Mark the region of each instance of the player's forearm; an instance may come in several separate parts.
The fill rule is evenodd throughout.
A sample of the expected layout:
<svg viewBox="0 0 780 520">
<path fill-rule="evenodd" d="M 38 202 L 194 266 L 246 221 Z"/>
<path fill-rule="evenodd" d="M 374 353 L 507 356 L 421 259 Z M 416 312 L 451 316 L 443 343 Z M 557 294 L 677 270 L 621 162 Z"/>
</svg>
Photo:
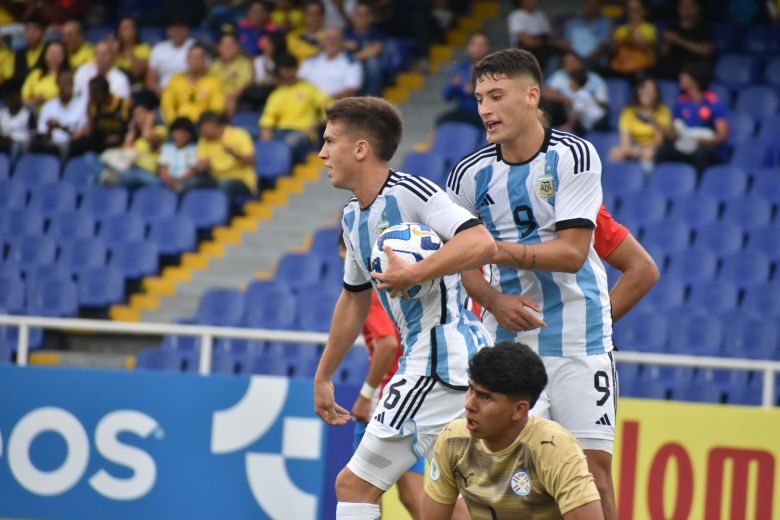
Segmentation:
<svg viewBox="0 0 780 520">
<path fill-rule="evenodd" d="M 537 244 L 522 244 L 503 242 L 498 242 L 498 251 L 492 262 L 514 268 L 535 271 L 554 271 L 576 273 L 582 266 L 587 259 L 590 242 L 590 237 L 585 242 L 584 237 L 579 236 L 572 240 L 560 237 L 560 232 L 558 238 Z"/>
<path fill-rule="evenodd" d="M 612 318 L 615 323 L 632 309 L 650 290 L 655 284 L 660 276 L 659 270 L 653 259 L 645 249 L 630 235 L 605 259 L 608 263 L 623 272 L 610 293 L 610 297 L 612 308 Z"/>
<path fill-rule="evenodd" d="M 479 303 L 489 311 L 495 295 L 501 294 L 489 284 L 479 269 L 474 269 L 462 272 L 462 284 L 468 295 Z"/>
<path fill-rule="evenodd" d="M 398 346 L 397 342 L 397 338 L 394 336 L 386 336 L 379 338 L 376 342 L 367 377 L 365 382 L 372 387 L 378 387 L 392 366 Z"/>
<path fill-rule="evenodd" d="M 496 244 L 492 236 L 483 225 L 477 225 L 459 232 L 437 253 L 416 264 L 418 278 L 417 282 L 480 267 L 489 263 L 496 252 Z"/>
<path fill-rule="evenodd" d="M 327 344 L 322 356 L 315 376 L 316 380 L 330 381 L 343 360 L 346 354 L 357 338 L 371 308 L 371 291 L 367 290 L 356 293 L 343 290 L 340 296 L 335 308 Z"/>
</svg>

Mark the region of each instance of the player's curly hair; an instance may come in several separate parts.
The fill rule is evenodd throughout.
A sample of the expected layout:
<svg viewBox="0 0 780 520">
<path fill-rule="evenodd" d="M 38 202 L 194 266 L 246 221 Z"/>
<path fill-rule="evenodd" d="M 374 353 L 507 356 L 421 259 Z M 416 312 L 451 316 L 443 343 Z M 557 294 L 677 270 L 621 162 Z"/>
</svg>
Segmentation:
<svg viewBox="0 0 780 520">
<path fill-rule="evenodd" d="M 370 143 L 377 157 L 384 161 L 390 161 L 398 147 L 402 134 L 402 119 L 399 111 L 394 105 L 383 99 L 376 97 L 365 96 L 361 97 L 349 97 L 338 100 L 332 106 L 326 110 L 326 117 L 329 122 L 337 122 L 345 125 L 352 131 L 358 133 Z"/>
<path fill-rule="evenodd" d="M 473 76 L 477 81 L 486 76 L 492 79 L 511 78 L 522 76 L 526 76 L 532 78 L 540 87 L 542 84 L 542 72 L 538 61 L 532 53 L 524 49 L 510 48 L 491 53 L 475 64 L 473 68 Z"/>
<path fill-rule="evenodd" d="M 497 343 L 493 348 L 488 347 L 481 349 L 470 361 L 469 375 L 473 382 L 493 392 L 507 395 L 514 399 L 527 399 L 533 407 L 547 383 L 547 375 L 541 358 L 525 344 L 509 342 Z"/>
</svg>

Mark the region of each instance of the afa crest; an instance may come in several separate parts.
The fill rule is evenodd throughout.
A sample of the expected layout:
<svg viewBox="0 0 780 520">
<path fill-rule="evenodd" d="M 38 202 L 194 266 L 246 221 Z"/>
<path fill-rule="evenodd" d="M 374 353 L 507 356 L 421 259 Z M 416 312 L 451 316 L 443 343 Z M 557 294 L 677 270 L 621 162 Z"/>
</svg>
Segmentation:
<svg viewBox="0 0 780 520">
<path fill-rule="evenodd" d="M 547 199 L 554 196 L 555 192 L 554 178 L 550 175 L 546 175 L 539 178 L 536 182 L 536 190 L 538 197 Z"/>
</svg>

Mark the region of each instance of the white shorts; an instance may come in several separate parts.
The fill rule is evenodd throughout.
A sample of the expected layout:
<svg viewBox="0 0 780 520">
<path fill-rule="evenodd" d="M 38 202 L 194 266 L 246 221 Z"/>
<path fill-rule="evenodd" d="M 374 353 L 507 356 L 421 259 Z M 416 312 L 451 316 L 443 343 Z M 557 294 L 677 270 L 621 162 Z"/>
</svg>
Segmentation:
<svg viewBox="0 0 780 520">
<path fill-rule="evenodd" d="M 381 400 L 375 409 L 358 448 L 347 466 L 354 474 L 382 490 L 387 490 L 422 457 L 429 455 L 441 430 L 450 422 L 464 416 L 466 392 L 449 388 L 432 377 L 396 374 L 384 388 Z"/>
<path fill-rule="evenodd" d="M 619 387 L 613 358 L 611 352 L 598 355 L 575 357 L 564 357 L 542 356 L 548 378 L 548 383 L 530 414 L 556 421 L 568 430 L 577 438 L 583 449 L 600 450 L 612 454 L 615 432 L 617 403 Z"/>
</svg>

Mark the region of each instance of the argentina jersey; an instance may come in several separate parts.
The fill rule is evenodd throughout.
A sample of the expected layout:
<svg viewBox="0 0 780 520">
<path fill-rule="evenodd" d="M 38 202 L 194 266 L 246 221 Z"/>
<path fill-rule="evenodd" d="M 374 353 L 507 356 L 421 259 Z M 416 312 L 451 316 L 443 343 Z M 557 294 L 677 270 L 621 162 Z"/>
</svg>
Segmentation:
<svg viewBox="0 0 780 520">
<path fill-rule="evenodd" d="M 438 289 L 419 299 L 390 298 L 388 291 L 377 291 L 380 301 L 396 325 L 402 339 L 403 355 L 400 359 L 397 374 L 403 374 L 435 377 L 445 384 L 454 387 L 466 387 L 468 380 L 468 361 L 481 347 L 488 344 L 489 335 L 477 318 L 462 306 L 463 292 L 459 273 L 444 277 Z M 352 198 L 344 209 L 342 223 L 347 251 L 345 262 L 344 289 L 350 291 L 371 290 L 370 259 L 373 246 L 379 234 L 389 227 L 405 222 L 414 222 L 427 225 L 445 241 L 451 240 L 457 232 L 480 223 L 470 213 L 453 203 L 441 189 L 426 179 L 403 173 L 390 171 L 388 178 L 373 203 L 368 208 L 360 208 L 357 198 Z"/>
<path fill-rule="evenodd" d="M 555 239 L 557 231 L 578 227 L 595 228 L 596 216 L 602 201 L 601 180 L 601 161 L 594 147 L 588 142 L 572 134 L 547 129 L 541 150 L 530 160 L 521 164 L 510 164 L 502 159 L 500 145 L 491 144 L 462 159 L 450 173 L 447 183 L 448 194 L 458 204 L 480 218 L 497 241 L 533 244 Z M 611 308 L 605 270 L 591 243 L 587 259 L 578 273 L 527 271 L 501 265 L 492 265 L 486 275 L 494 288 L 505 294 L 526 296 L 543 306 L 542 318 L 548 327 L 531 331 L 517 332 L 503 328 L 489 311 L 482 318 L 495 343 L 507 340 L 521 341 L 545 356 L 580 356 L 601 354 L 612 350 Z"/>
</svg>

